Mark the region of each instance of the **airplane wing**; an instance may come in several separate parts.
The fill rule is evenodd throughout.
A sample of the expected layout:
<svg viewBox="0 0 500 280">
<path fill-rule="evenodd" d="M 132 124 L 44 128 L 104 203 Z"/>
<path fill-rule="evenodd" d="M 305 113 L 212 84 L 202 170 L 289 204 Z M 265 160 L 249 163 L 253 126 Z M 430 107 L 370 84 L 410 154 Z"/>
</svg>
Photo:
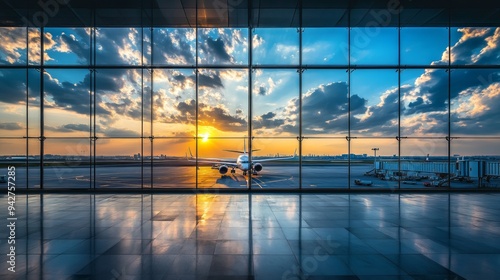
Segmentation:
<svg viewBox="0 0 500 280">
<path fill-rule="evenodd" d="M 225 165 L 229 167 L 237 167 L 237 164 L 234 162 L 221 161 L 223 160 L 219 161 L 216 159 L 212 159 L 198 158 L 198 162 L 201 163 L 207 163 L 221 165 Z M 190 161 L 195 161 L 195 159 L 194 159 Z"/>
<path fill-rule="evenodd" d="M 196 160 L 201 163 L 208 163 L 222 165 L 226 165 L 230 167 L 235 167 L 236 169 L 237 165 L 236 162 L 230 162 L 226 160 L 228 159 L 216 158 L 197 158 L 193 156 L 190 149 L 189 148 L 190 158 L 187 160 L 192 161 L 196 161 Z"/>
<path fill-rule="evenodd" d="M 224 151 L 236 153 L 240 153 L 241 154 L 246 153 L 245 151 L 231 150 L 224 150 Z M 252 152 L 258 151 L 261 149 L 253 149 Z"/>
</svg>

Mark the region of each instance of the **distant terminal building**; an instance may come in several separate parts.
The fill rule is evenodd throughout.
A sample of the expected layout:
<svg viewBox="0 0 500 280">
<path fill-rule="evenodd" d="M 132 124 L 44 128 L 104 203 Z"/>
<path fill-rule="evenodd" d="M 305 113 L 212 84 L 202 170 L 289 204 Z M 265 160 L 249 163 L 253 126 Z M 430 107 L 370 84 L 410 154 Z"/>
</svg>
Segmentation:
<svg viewBox="0 0 500 280">
<path fill-rule="evenodd" d="M 426 157 L 425 160 L 388 160 L 384 159 L 376 163 L 374 171 L 367 172 L 386 180 L 419 180 L 423 178 L 438 181 L 443 183 L 449 179 L 467 182 L 471 183 L 475 182 L 480 186 L 488 186 L 491 180 L 500 178 L 500 160 L 467 159 L 463 158 L 453 162 Z"/>
</svg>

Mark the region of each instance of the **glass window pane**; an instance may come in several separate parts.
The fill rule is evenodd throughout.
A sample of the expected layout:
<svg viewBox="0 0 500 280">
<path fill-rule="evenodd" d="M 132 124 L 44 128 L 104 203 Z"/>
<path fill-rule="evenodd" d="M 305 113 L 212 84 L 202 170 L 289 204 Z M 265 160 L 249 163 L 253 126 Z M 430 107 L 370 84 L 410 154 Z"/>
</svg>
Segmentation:
<svg viewBox="0 0 500 280">
<path fill-rule="evenodd" d="M 96 65 L 140 65 L 143 63 L 142 52 L 142 33 L 140 28 L 99 28 L 96 33 Z"/>
<path fill-rule="evenodd" d="M 198 63 L 202 65 L 248 65 L 248 48 L 247 44 L 248 40 L 248 29 L 244 28 L 202 28 L 198 30 Z"/>
<path fill-rule="evenodd" d="M 153 39 L 154 41 L 152 45 L 153 65 L 195 65 L 196 43 L 196 33 L 194 28 L 153 28 Z"/>
<path fill-rule="evenodd" d="M 0 27 L 0 38 L 2 38 L 2 44 L 0 44 L 0 65 L 13 65 L 26 64 L 27 56 L 27 35 L 26 37 L 27 27 Z"/>
<path fill-rule="evenodd" d="M 90 143 L 89 139 L 47 139 L 44 143 L 44 188 L 67 188 L 71 189 L 76 188 L 90 188 Z"/>
<path fill-rule="evenodd" d="M 247 188 L 247 182 L 245 177 L 248 176 L 246 168 L 231 168 L 235 165 L 240 154 L 236 152 L 231 152 L 226 150 L 243 151 L 244 149 L 244 142 L 246 138 L 232 139 L 203 137 L 198 140 L 198 188 L 236 188 L 243 189 Z M 195 156 L 194 148 L 196 147 L 190 147 L 192 155 Z"/>
<path fill-rule="evenodd" d="M 257 69 L 253 74 L 253 95 L 252 100 L 253 120 L 253 136 L 261 137 L 268 136 L 278 137 L 299 136 L 299 90 L 298 73 L 294 70 L 271 70 Z"/>
<path fill-rule="evenodd" d="M 348 176 L 349 172 L 347 159 L 342 156 L 348 154 L 348 142 L 344 139 L 305 139 L 302 143 L 302 188 L 343 188 L 347 189 L 349 187 Z M 350 167 L 355 169 L 354 165 Z"/>
<path fill-rule="evenodd" d="M 0 160 L 1 164 L 0 179 L 2 182 L 2 187 L 7 193 L 7 181 L 14 184 L 15 188 L 20 189 L 25 189 L 27 186 L 27 161 L 26 146 L 27 144 L 26 139 L 19 138 L 17 139 L 0 139 Z M 14 176 L 15 181 L 9 180 L 9 172 L 14 172 Z"/>
<path fill-rule="evenodd" d="M 143 64 L 146 65 L 151 65 L 152 63 L 152 33 L 153 35 L 151 28 L 144 28 L 142 29 L 143 35 L 142 45 L 143 57 Z"/>
<path fill-rule="evenodd" d="M 446 136 L 448 133 L 448 112 L 449 108 L 448 95 L 448 72 L 440 69 L 422 69 L 420 70 L 404 70 L 401 74 L 401 136 Z"/>
<path fill-rule="evenodd" d="M 451 188 L 468 188 L 489 187 L 500 188 L 500 138 L 495 139 L 453 139 L 450 146 L 451 152 L 451 161 L 454 165 L 451 170 Z"/>
<path fill-rule="evenodd" d="M 396 139 L 368 139 L 358 138 L 350 141 L 351 149 L 351 154 L 343 155 L 344 159 L 350 156 L 351 158 L 351 180 L 350 184 L 351 188 L 364 188 L 368 187 L 383 188 L 389 188 L 393 189 L 398 188 L 398 182 L 391 179 L 392 173 L 383 166 L 382 162 L 389 162 L 397 166 L 398 154 L 398 143 Z"/>
<path fill-rule="evenodd" d="M 451 136 L 496 136 L 500 135 L 500 105 L 500 71 L 497 69 L 456 69 L 451 72 Z"/>
<path fill-rule="evenodd" d="M 96 119 L 97 123 L 96 131 L 99 137 L 141 137 L 142 97 L 142 70 L 138 69 L 100 69 L 96 75 L 96 90 L 97 94 L 96 105 Z"/>
<path fill-rule="evenodd" d="M 299 36 L 297 28 L 256 28 L 252 33 L 253 60 L 251 64 L 258 65 L 299 65 Z"/>
<path fill-rule="evenodd" d="M 43 64 L 50 65 L 88 65 L 90 56 L 90 36 L 91 28 L 46 28 L 44 29 L 46 40 L 44 47 L 45 59 Z"/>
<path fill-rule="evenodd" d="M 153 105 L 152 95 L 154 95 L 152 92 L 153 87 L 152 86 L 152 72 L 144 69 L 138 71 L 142 71 L 142 80 L 143 78 L 142 87 L 143 90 L 142 95 L 143 102 L 142 115 L 143 124 L 142 122 L 143 132 L 143 136 L 146 137 L 152 136 L 152 109 Z"/>
<path fill-rule="evenodd" d="M 96 148 L 95 167 L 96 171 L 95 180 L 96 188 L 142 188 L 141 159 L 141 139 L 98 139 L 96 142 Z"/>
<path fill-rule="evenodd" d="M 258 164 L 260 164 L 261 171 L 259 171 L 257 175 L 252 175 L 252 188 L 257 189 L 287 188 L 291 189 L 295 189 L 299 188 L 299 169 L 298 146 L 298 141 L 294 138 L 268 139 L 270 138 L 254 138 L 252 141 L 252 149 L 257 151 L 252 152 L 252 160 L 254 167 Z M 290 158 L 294 156 L 294 152 L 298 153 L 294 158 Z M 275 159 L 277 158 L 287 158 L 289 159 Z"/>
<path fill-rule="evenodd" d="M 354 65 L 398 65 L 398 32 L 397 28 L 378 28 L 380 27 L 371 28 L 367 27 L 363 28 L 359 28 L 351 28 L 350 42 L 351 64 Z"/>
<path fill-rule="evenodd" d="M 146 138 L 145 139 L 141 139 L 142 149 L 140 153 L 140 158 L 138 154 L 135 154 L 134 159 L 141 162 L 142 166 L 140 166 L 142 174 L 142 180 L 143 188 L 151 188 L 154 186 L 152 185 L 153 179 L 152 177 L 153 173 L 153 161 L 157 158 L 153 156 L 155 151 L 152 149 L 153 145 L 152 141 Z"/>
<path fill-rule="evenodd" d="M 398 136 L 398 110 L 399 106 L 398 73 L 394 70 L 357 70 L 351 73 L 351 95 L 350 100 L 351 118 L 350 127 L 352 135 L 358 135 L 383 137 Z"/>
<path fill-rule="evenodd" d="M 198 106 L 198 129 L 200 136 L 205 135 L 224 137 L 228 136 L 237 137 L 247 136 L 248 132 L 248 70 L 206 70 L 204 69 L 199 71 L 198 78 L 199 95 Z"/>
<path fill-rule="evenodd" d="M 33 137 L 39 137 L 41 134 L 40 110 L 41 100 L 41 82 L 41 73 L 34 69 L 28 69 L 28 112 L 27 110 L 28 117 L 28 136 Z"/>
<path fill-rule="evenodd" d="M 5 137 L 11 137 L 15 136 L 19 137 L 26 136 L 26 77 L 27 70 L 19 69 L 0 69 L 0 136 Z"/>
<path fill-rule="evenodd" d="M 196 91 L 195 76 L 193 70 L 187 69 L 177 69 L 173 70 L 161 69 L 156 69 L 153 74 L 153 129 L 155 137 L 196 137 Z"/>
<path fill-rule="evenodd" d="M 177 138 L 173 139 L 154 139 L 153 178 L 153 188 L 195 188 L 196 184 L 196 161 L 185 157 L 188 155 L 190 149 L 194 156 L 195 150 L 195 142 L 193 138 Z M 210 170 L 211 175 L 216 175 L 218 174 L 216 170 Z M 204 145 L 209 141 L 208 138 L 206 142 L 201 141 L 200 145 Z"/>
<path fill-rule="evenodd" d="M 28 188 L 40 188 L 40 182 L 41 178 L 40 173 L 40 148 L 41 142 L 37 139 L 28 139 L 28 171 L 27 184 Z"/>
<path fill-rule="evenodd" d="M 397 168 L 394 164 L 384 166 L 385 169 L 392 174 L 397 179 L 401 180 L 401 188 L 409 187 L 414 188 L 423 188 L 446 187 L 448 184 L 448 174 L 450 170 L 450 166 L 454 166 L 453 162 L 449 166 L 448 159 L 448 144 L 445 138 L 441 139 L 401 139 L 401 161 L 400 174 L 394 174 Z"/>
<path fill-rule="evenodd" d="M 44 79 L 44 130 L 45 136 L 50 137 L 56 136 L 63 137 L 86 137 L 90 136 L 90 87 L 89 78 L 90 74 L 88 70 L 66 69 L 50 69 L 45 72 Z"/>
<path fill-rule="evenodd" d="M 500 64 L 500 49 L 498 46 L 498 39 L 500 35 L 500 27 L 453 27 L 451 30 L 451 62 L 455 65 L 496 65 Z"/>
<path fill-rule="evenodd" d="M 446 65 L 448 62 L 448 28 L 427 27 L 423 28 L 422 27 L 414 28 L 409 27 L 407 28 L 402 28 L 400 32 L 401 40 L 401 65 Z"/>
<path fill-rule="evenodd" d="M 41 30 L 38 28 L 28 28 L 28 60 L 30 65 L 40 65 L 41 63 Z M 44 42 L 50 43 L 51 39 L 46 37 Z"/>
<path fill-rule="evenodd" d="M 348 95 L 347 74 L 346 70 L 308 70 L 303 73 L 302 94 L 302 131 L 303 135 L 326 136 L 332 136 L 347 135 L 348 127 Z"/>
<path fill-rule="evenodd" d="M 348 65 L 348 28 L 306 28 L 303 33 L 302 38 L 303 42 L 302 51 L 302 64 L 307 65 Z"/>
</svg>

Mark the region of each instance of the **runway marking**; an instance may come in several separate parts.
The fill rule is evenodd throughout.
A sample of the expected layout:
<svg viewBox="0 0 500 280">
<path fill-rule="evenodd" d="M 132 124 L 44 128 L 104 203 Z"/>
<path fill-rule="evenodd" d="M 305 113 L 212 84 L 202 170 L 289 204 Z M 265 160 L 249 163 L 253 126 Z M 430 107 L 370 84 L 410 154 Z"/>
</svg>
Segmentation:
<svg viewBox="0 0 500 280">
<path fill-rule="evenodd" d="M 253 180 L 255 183 L 256 184 L 261 188 L 263 188 L 263 186 L 256 181 L 260 179 L 255 179 Z M 263 183 L 264 185 L 266 184 L 264 183 Z"/>
</svg>

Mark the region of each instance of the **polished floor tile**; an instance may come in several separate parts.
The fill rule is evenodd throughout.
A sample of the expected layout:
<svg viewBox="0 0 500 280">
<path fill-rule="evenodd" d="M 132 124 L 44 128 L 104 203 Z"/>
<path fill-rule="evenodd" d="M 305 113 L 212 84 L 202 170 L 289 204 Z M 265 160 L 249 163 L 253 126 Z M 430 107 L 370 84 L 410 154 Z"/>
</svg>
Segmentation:
<svg viewBox="0 0 500 280">
<path fill-rule="evenodd" d="M 5 261 L 0 262 L 0 279 L 281 279 L 495 279 L 500 273 L 500 193 L 419 194 L 146 194 L 25 194 L 17 196 L 16 245 L 16 273 L 8 271 L 10 264 Z M 10 247 L 5 237 L 0 244 L 1 252 L 9 253 Z M 9 232 L 3 227 L 1 236 L 8 236 Z M 5 221 L 8 217 L 5 210 L 0 216 Z"/>
</svg>

